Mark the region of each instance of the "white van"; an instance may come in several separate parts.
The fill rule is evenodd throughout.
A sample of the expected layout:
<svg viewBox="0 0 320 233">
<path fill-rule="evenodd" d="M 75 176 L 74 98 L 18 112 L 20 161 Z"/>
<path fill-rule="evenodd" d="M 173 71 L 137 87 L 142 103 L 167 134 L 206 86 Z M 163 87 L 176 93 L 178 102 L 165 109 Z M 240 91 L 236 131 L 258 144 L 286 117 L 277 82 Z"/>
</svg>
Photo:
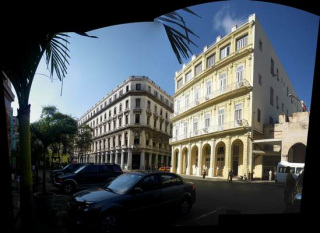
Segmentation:
<svg viewBox="0 0 320 233">
<path fill-rule="evenodd" d="M 292 163 L 284 161 L 282 161 L 278 163 L 276 172 L 275 181 L 275 182 L 280 183 L 285 183 L 286 181 L 286 167 L 289 166 L 290 166 L 290 171 L 293 175 L 293 176 L 296 180 L 298 176 L 302 171 L 304 169 L 305 163 Z"/>
</svg>

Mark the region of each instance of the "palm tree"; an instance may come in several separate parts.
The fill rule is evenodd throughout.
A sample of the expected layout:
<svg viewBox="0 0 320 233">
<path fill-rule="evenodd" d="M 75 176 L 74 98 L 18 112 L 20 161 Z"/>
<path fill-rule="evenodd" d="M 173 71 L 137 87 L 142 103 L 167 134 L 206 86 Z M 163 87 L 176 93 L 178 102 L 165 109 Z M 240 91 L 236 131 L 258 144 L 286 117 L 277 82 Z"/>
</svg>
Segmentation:
<svg viewBox="0 0 320 233">
<path fill-rule="evenodd" d="M 26 34 L 12 33 L 6 35 L 6 42 L 16 42 L 13 47 L 7 48 L 4 42 L 3 47 L 2 55 L 5 59 L 0 66 L 1 70 L 0 74 L 2 79 L 7 78 L 11 81 L 17 94 L 19 104 L 18 115 L 20 130 L 20 139 L 21 177 L 20 192 L 21 200 L 21 227 L 26 230 L 33 229 L 32 223 L 33 221 L 32 203 L 33 191 L 32 187 L 31 158 L 30 125 L 30 111 L 29 96 L 35 73 L 43 54 L 46 54 L 46 60 L 47 64 L 50 69 L 50 76 L 56 74 L 61 82 L 66 74 L 69 55 L 67 46 L 68 42 L 66 34 L 60 33 L 57 28 L 51 31 L 33 31 Z M 156 19 L 163 24 L 174 52 L 181 64 L 180 52 L 185 57 L 189 57 L 190 48 L 188 44 L 193 43 L 189 37 L 189 33 L 194 34 L 185 25 L 183 17 L 176 13 L 170 13 Z M 3 170 L 7 177 L 6 182 L 8 188 L 6 194 L 7 200 L 12 200 L 11 194 L 11 190 L 9 152 L 5 146 L 0 146 L 6 156 L 7 168 Z M 0 109 L 2 116 L 6 116 L 4 101 L 4 93 L 3 86 L 0 94 L 1 102 Z M 168 23 L 173 23 L 179 27 L 184 31 L 185 35 L 168 25 Z M 1 130 L 1 139 L 8 144 L 6 130 Z M 9 216 L 13 216 L 12 201 L 8 209 Z M 9 229 L 13 227 L 12 217 L 10 217 Z M 85 32 L 77 32 L 81 35 L 88 36 Z M 186 8 L 185 11 L 197 15 Z M 2 122 L 3 129 L 8 128 Z M 22 38 L 19 38 L 23 35 L 29 35 Z"/>
</svg>

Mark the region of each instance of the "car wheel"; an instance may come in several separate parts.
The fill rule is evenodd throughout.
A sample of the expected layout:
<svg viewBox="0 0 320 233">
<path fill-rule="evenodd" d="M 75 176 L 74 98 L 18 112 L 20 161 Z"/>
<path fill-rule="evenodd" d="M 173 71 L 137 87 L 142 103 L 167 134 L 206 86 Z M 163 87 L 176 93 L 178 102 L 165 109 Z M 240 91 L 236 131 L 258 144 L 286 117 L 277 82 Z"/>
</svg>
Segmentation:
<svg viewBox="0 0 320 233">
<path fill-rule="evenodd" d="M 107 233 L 114 233 L 119 232 L 119 222 L 120 224 L 119 214 L 118 214 L 114 212 L 110 212 L 105 214 L 102 220 L 102 224 L 101 228 L 102 232 Z"/>
<path fill-rule="evenodd" d="M 68 194 L 72 194 L 75 190 L 75 185 L 71 183 L 66 183 L 64 186 L 64 191 Z"/>
<path fill-rule="evenodd" d="M 186 198 L 185 199 L 184 198 L 180 204 L 179 208 L 179 212 L 181 215 L 185 215 L 186 214 L 190 211 L 191 207 L 191 205 L 190 201 Z"/>
</svg>

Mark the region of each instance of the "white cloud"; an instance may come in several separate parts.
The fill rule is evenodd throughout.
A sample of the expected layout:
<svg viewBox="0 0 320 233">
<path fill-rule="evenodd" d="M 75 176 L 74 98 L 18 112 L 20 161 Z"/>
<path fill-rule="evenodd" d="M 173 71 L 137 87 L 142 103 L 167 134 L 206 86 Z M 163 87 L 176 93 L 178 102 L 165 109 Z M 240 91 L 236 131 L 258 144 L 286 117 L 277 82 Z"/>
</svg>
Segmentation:
<svg viewBox="0 0 320 233">
<path fill-rule="evenodd" d="M 246 22 L 247 21 L 247 17 L 239 16 L 235 16 L 235 14 L 232 10 L 230 4 L 227 4 L 223 6 L 221 10 L 216 13 L 213 18 L 213 28 L 217 31 L 221 31 L 226 34 L 228 34 L 231 30 L 231 28 L 235 25 L 240 26 Z"/>
</svg>

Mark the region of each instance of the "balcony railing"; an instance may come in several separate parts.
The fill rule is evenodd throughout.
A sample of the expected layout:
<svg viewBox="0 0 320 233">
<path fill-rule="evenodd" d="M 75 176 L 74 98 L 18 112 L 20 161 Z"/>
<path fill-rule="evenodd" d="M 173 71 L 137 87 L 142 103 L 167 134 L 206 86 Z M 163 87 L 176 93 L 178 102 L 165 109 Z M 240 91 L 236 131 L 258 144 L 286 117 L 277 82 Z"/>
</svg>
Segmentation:
<svg viewBox="0 0 320 233">
<path fill-rule="evenodd" d="M 220 132 L 225 130 L 234 129 L 241 127 L 248 126 L 248 121 L 244 119 L 240 119 L 242 120 L 238 120 L 229 122 L 225 122 L 224 124 L 220 125 L 216 125 L 200 129 L 196 130 L 192 130 L 191 132 L 178 135 L 169 139 L 169 143 L 170 143 L 198 136 L 207 134 L 212 133 Z"/>
<path fill-rule="evenodd" d="M 179 110 L 174 112 L 175 113 L 171 114 L 171 118 L 176 116 L 192 108 L 205 102 L 227 93 L 229 93 L 235 90 L 240 89 L 246 87 L 250 87 L 250 83 L 246 80 L 242 80 L 241 82 L 236 82 L 223 87 L 216 90 L 208 95 L 201 96 L 198 100 L 194 100 L 189 102 L 188 106 L 180 106 Z"/>
</svg>

